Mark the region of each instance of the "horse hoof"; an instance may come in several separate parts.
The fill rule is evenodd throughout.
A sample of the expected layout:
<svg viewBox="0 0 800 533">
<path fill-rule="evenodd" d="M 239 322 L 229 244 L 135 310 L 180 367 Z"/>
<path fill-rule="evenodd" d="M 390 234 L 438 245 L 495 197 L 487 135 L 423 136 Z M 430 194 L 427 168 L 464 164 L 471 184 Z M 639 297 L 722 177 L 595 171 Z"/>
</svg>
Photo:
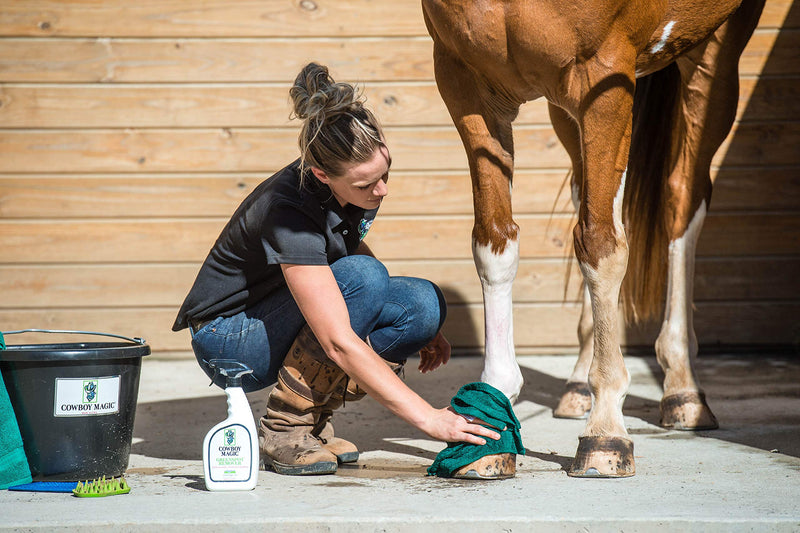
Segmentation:
<svg viewBox="0 0 800 533">
<path fill-rule="evenodd" d="M 665 428 L 679 430 L 692 431 L 718 429 L 719 425 L 716 419 L 706 402 L 704 392 L 685 392 L 665 397 L 660 402 L 661 419 L 660 425 Z"/>
<path fill-rule="evenodd" d="M 587 436 L 579 438 L 579 444 L 574 461 L 568 475 L 574 477 L 618 478 L 634 476 L 635 471 L 633 448 L 633 441 L 620 437 L 601 437 Z"/>
<path fill-rule="evenodd" d="M 566 389 L 553 413 L 554 418 L 579 419 L 583 419 L 587 418 L 592 406 L 591 392 L 587 383 L 577 382 L 567 382 L 565 389 Z"/>
<path fill-rule="evenodd" d="M 516 455 L 511 453 L 489 455 L 485 456 L 455 471 L 453 477 L 457 479 L 482 480 L 486 480 L 507 479 L 515 476 L 516 470 Z"/>
</svg>

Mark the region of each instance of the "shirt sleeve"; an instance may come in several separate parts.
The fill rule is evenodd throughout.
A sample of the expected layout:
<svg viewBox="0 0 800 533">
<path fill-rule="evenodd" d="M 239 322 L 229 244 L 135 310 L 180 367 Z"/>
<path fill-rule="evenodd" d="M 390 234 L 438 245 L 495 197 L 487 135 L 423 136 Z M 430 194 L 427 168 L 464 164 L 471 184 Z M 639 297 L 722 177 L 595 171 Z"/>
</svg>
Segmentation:
<svg viewBox="0 0 800 533">
<path fill-rule="evenodd" d="M 301 211 L 296 207 L 289 205 L 279 205 L 271 207 L 265 217 L 262 232 L 262 245 L 269 264 L 292 264 L 327 265 L 326 239 L 320 226 L 306 214 Z"/>
</svg>

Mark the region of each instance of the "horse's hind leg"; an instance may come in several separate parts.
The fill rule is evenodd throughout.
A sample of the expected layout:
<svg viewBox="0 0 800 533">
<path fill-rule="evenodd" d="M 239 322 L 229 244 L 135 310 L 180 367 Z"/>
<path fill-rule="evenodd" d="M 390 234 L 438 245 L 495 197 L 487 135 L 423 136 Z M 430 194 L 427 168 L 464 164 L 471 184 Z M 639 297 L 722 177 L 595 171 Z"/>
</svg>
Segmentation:
<svg viewBox="0 0 800 533">
<path fill-rule="evenodd" d="M 698 385 L 693 365 L 698 349 L 692 314 L 695 249 L 711 196 L 711 181 L 709 173 L 712 157 L 726 137 L 734 121 L 738 99 L 738 60 L 758 18 L 752 11 L 760 8 L 759 1 L 746 3 L 706 43 L 678 60 L 682 83 L 681 98 L 682 112 L 678 119 L 684 143 L 667 184 L 666 230 L 669 238 L 667 296 L 664 321 L 656 343 L 657 358 L 665 373 L 664 394 L 661 404 L 661 426 L 689 430 L 712 429 L 718 427 L 717 421 L 706 403 L 704 395 Z"/>
<path fill-rule="evenodd" d="M 579 354 L 578 359 L 571 375 L 568 379 L 558 405 L 553 412 L 553 416 L 557 418 L 582 419 L 587 417 L 592 405 L 591 394 L 588 383 L 589 371 L 592 359 L 594 334 L 590 294 L 587 285 L 583 284 L 583 304 L 578 326 Z M 550 103 L 549 108 L 552 125 L 560 140 L 570 156 L 573 170 L 571 187 L 573 204 L 577 213 L 580 207 L 580 194 L 583 178 L 580 132 L 574 119 L 564 110 Z"/>
<path fill-rule="evenodd" d="M 583 180 L 580 209 L 574 231 L 575 252 L 591 296 L 594 326 L 594 352 L 589 373 L 589 383 L 594 402 L 569 475 L 579 477 L 626 477 L 634 474 L 633 444 L 628 435 L 621 409 L 631 379 L 620 351 L 618 304 L 621 284 L 626 271 L 628 247 L 622 220 L 622 203 L 624 192 L 624 176 L 630 143 L 634 82 L 633 67 L 629 70 L 623 65 L 634 65 L 635 54 L 632 50 L 618 49 L 613 51 L 619 66 L 614 72 L 600 59 L 587 66 L 586 80 L 596 82 L 587 88 L 578 109 L 583 159 Z M 607 58 L 603 53 L 597 56 Z"/>
<path fill-rule="evenodd" d="M 504 102 L 501 95 L 490 93 L 489 88 L 477 80 L 463 63 L 436 44 L 434 50 L 436 80 L 441 95 L 448 108 L 465 147 L 471 174 L 475 218 L 472 236 L 473 255 L 483 291 L 485 324 L 485 344 L 484 367 L 480 380 L 495 386 L 513 401 L 517 398 L 523 383 L 521 371 L 516 361 L 513 334 L 512 285 L 516 275 L 519 257 L 518 225 L 512 220 L 511 205 L 511 183 L 513 168 L 513 145 L 511 125 L 519 106 Z"/>
</svg>

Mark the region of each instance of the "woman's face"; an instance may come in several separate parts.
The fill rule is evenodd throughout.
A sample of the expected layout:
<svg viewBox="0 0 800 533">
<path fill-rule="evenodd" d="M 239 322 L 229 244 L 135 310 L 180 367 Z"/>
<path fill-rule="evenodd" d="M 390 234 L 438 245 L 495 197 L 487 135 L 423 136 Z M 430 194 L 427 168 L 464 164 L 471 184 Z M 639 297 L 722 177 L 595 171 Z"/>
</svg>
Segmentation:
<svg viewBox="0 0 800 533">
<path fill-rule="evenodd" d="M 388 150 L 385 146 L 380 146 L 374 152 L 371 158 L 367 161 L 345 165 L 341 175 L 334 177 L 328 175 L 320 169 L 312 166 L 312 171 L 319 180 L 329 186 L 334 196 L 342 206 L 349 204 L 365 209 L 374 209 L 380 206 L 382 200 L 388 193 L 388 173 L 392 162 Z"/>
</svg>

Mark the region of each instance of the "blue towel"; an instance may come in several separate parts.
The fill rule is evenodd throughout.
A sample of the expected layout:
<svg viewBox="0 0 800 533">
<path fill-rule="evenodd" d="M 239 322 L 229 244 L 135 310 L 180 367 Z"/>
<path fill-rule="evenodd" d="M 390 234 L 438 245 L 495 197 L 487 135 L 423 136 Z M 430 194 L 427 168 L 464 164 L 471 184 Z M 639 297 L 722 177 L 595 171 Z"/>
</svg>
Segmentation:
<svg viewBox="0 0 800 533">
<path fill-rule="evenodd" d="M 476 445 L 464 442 L 448 443 L 447 447 L 439 453 L 433 463 L 428 469 L 428 475 L 435 475 L 441 477 L 451 477 L 455 471 L 487 455 L 509 453 L 524 455 L 525 449 L 522 443 L 520 431 L 520 424 L 507 397 L 497 389 L 486 383 L 477 382 L 464 385 L 451 400 L 451 405 L 457 413 L 475 417 L 495 427 L 489 429 L 506 428 L 500 432 L 501 439 L 497 441 L 487 438 L 485 445 Z"/>
<path fill-rule="evenodd" d="M 19 429 L 11 402 L 6 389 L 4 380 L 0 377 L 0 489 L 5 489 L 11 486 L 30 482 L 32 479 Z M 1 350 L 6 348 L 2 338 L 2 333 L 0 333 Z"/>
</svg>

